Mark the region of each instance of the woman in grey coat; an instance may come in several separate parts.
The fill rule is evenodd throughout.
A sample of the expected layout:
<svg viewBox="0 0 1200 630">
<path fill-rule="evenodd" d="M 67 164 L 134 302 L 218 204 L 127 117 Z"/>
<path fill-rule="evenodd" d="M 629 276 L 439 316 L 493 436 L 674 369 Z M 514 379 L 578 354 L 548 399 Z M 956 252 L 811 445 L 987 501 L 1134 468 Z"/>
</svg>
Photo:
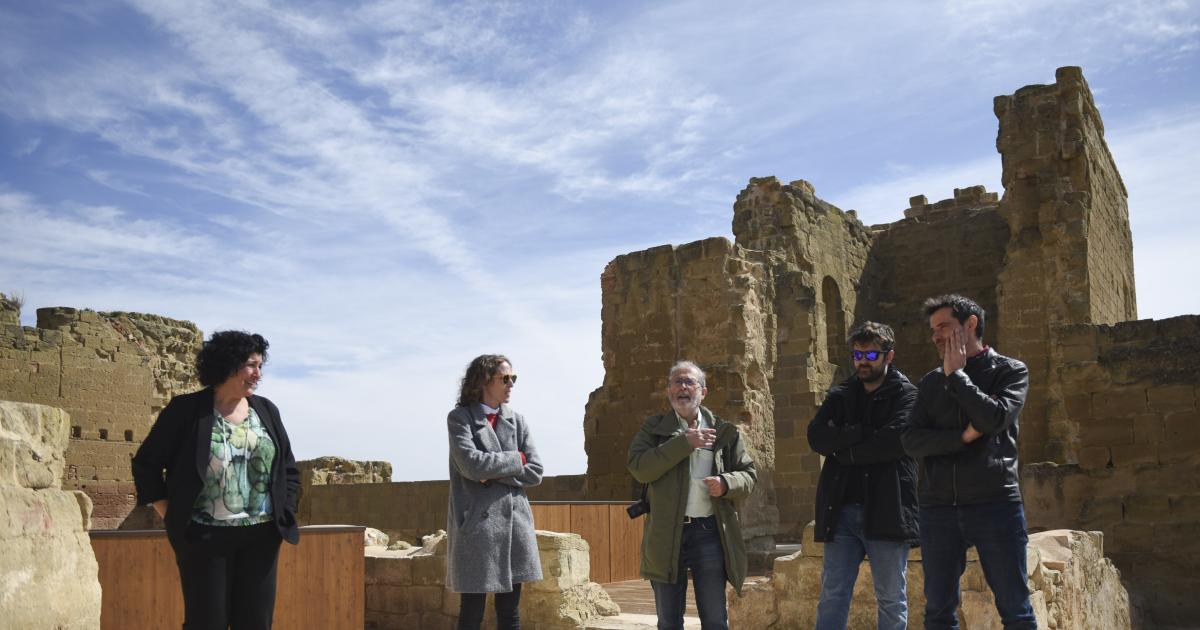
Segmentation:
<svg viewBox="0 0 1200 630">
<path fill-rule="evenodd" d="M 494 593 L 498 630 L 520 629 L 519 610 L 521 584 L 542 579 L 532 513 L 524 488 L 541 483 L 543 468 L 523 417 L 507 405 L 516 378 L 509 360 L 502 355 L 480 355 L 470 363 L 463 378 L 457 405 L 448 415 L 450 485 L 448 519 L 447 585 L 461 596 L 458 630 L 476 630 L 481 627 L 487 593 Z"/>
</svg>

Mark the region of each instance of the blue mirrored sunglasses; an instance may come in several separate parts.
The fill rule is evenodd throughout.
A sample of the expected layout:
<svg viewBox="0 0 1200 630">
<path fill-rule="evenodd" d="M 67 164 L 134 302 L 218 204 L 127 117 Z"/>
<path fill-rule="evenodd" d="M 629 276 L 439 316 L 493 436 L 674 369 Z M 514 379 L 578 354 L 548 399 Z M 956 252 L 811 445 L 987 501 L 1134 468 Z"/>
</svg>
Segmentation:
<svg viewBox="0 0 1200 630">
<path fill-rule="evenodd" d="M 865 359 L 872 362 L 878 360 L 880 356 L 881 356 L 887 353 L 885 351 L 877 350 L 865 351 L 853 350 L 851 354 L 853 361 L 859 361 Z"/>
</svg>

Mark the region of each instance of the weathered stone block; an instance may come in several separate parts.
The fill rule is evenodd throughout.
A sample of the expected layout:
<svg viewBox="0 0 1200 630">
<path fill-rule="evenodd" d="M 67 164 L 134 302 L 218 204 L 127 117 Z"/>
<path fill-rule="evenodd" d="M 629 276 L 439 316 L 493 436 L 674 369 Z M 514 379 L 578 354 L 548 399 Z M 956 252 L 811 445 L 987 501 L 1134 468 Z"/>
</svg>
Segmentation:
<svg viewBox="0 0 1200 630">
<path fill-rule="evenodd" d="M 1128 596 L 1112 563 L 1103 556 L 1103 537 L 1097 532 L 1057 530 L 1031 535 L 1027 553 L 1031 599 L 1039 627 L 1086 630 L 1124 630 L 1130 628 L 1130 613 Z M 774 576 L 764 581 L 748 584 L 740 601 L 730 592 L 730 627 L 770 630 L 812 628 L 820 591 L 821 560 L 798 553 L 776 559 Z M 962 603 L 960 609 L 960 626 L 966 630 L 1001 627 L 990 592 L 980 570 L 977 555 L 969 553 L 967 570 L 962 581 Z M 875 600 L 861 573 L 856 586 L 847 627 L 854 629 L 875 628 Z M 910 627 L 919 627 L 923 622 L 923 586 L 919 561 L 910 558 L 907 585 Z"/>
<path fill-rule="evenodd" d="M 64 455 L 68 442 L 70 418 L 63 410 L 37 405 L 0 401 L 0 484 L 18 486 L 36 489 L 61 487 L 65 465 Z"/>
<path fill-rule="evenodd" d="M 1166 386 L 1153 387 L 1147 390 L 1149 408 L 1153 411 L 1162 412 L 1173 412 L 1195 410 L 1197 406 L 1195 387 L 1188 385 L 1164 385 Z"/>
<path fill-rule="evenodd" d="M 0 454 L 4 472 L 0 477 L 0 546 L 5 550 L 0 556 L 0 614 L 7 628 L 100 628 L 100 589 L 96 559 L 86 532 L 90 516 L 91 501 L 75 492 L 60 490 L 68 423 L 65 413 L 57 409 L 0 401 L 0 430 L 8 455 Z"/>
<path fill-rule="evenodd" d="M 1111 452 L 1109 448 L 1104 446 L 1088 446 L 1079 450 L 1079 463 L 1081 467 L 1088 470 L 1105 468 L 1111 463 Z"/>
<path fill-rule="evenodd" d="M 530 584 L 532 590 L 553 591 L 561 591 L 589 581 L 590 569 L 589 544 L 578 534 L 564 534 L 539 530 L 537 539 L 544 580 Z"/>
<path fill-rule="evenodd" d="M 1145 524 L 1150 524 L 1166 522 L 1170 519 L 1170 503 L 1167 495 L 1131 495 L 1125 499 L 1125 520 L 1130 523 Z"/>
<path fill-rule="evenodd" d="M 1123 418 L 1146 412 L 1147 408 L 1146 390 L 1141 387 L 1123 387 L 1093 394 L 1092 407 L 1096 416 L 1103 418 Z"/>
<path fill-rule="evenodd" d="M 1111 458 L 1114 466 L 1132 466 L 1138 464 L 1158 464 L 1158 444 L 1133 444 L 1131 445 L 1116 445 L 1111 448 Z"/>
<path fill-rule="evenodd" d="M 365 550 L 365 576 L 368 584 L 379 584 L 393 586 L 404 586 L 411 585 L 413 581 L 412 572 L 413 562 L 400 561 L 409 555 L 412 551 L 369 548 Z"/>
</svg>

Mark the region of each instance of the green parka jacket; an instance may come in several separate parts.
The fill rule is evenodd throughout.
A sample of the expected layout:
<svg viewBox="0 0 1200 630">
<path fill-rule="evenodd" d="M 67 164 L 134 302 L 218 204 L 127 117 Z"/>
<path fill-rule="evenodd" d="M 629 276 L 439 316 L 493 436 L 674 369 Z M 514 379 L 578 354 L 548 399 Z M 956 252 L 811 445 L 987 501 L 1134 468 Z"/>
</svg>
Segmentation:
<svg viewBox="0 0 1200 630">
<path fill-rule="evenodd" d="M 637 481 L 648 485 L 647 497 L 651 511 L 646 515 L 641 551 L 640 573 L 643 578 L 670 583 L 676 580 L 688 489 L 690 485 L 690 456 L 693 450 L 684 435 L 685 424 L 673 410 L 646 419 L 629 447 L 627 467 Z M 738 515 L 734 501 L 746 497 L 754 488 L 757 478 L 754 464 L 743 447 L 737 427 L 717 417 L 702 406 L 700 410 L 716 430 L 714 445 L 714 475 L 721 475 L 729 488 L 726 494 L 712 499 L 724 553 L 727 579 L 740 595 L 747 572 L 747 558 Z"/>
</svg>

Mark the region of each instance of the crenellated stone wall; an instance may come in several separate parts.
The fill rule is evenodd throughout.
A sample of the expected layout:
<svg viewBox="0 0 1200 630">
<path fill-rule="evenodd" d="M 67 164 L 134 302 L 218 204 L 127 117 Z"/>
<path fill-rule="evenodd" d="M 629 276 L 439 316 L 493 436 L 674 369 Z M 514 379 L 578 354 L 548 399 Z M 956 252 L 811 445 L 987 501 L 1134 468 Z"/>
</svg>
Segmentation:
<svg viewBox="0 0 1200 630">
<path fill-rule="evenodd" d="M 84 492 L 63 490 L 63 477 L 67 464 L 64 456 L 69 438 L 70 416 L 62 410 L 44 406 L 0 400 L 0 549 L 0 624 L 7 628 L 60 628 L 66 630 L 100 629 L 101 588 L 98 579 L 98 566 L 87 532 L 93 504 Z"/>
<path fill-rule="evenodd" d="M 1003 324 L 997 308 L 997 271 L 1003 267 L 1009 235 L 1008 226 L 998 214 L 999 197 L 982 186 L 954 190 L 954 197 L 929 204 L 924 194 L 912 197 L 904 219 L 891 224 L 872 226 L 875 239 L 863 277 L 854 321 L 875 321 L 887 323 L 895 330 L 897 339 L 894 365 L 914 381 L 938 363 L 936 348 L 930 341 L 930 330 L 921 308 L 926 298 L 953 290 L 975 299 L 989 313 L 985 327 L 989 340 Z"/>
<path fill-rule="evenodd" d="M 117 528 L 134 506 L 134 493 L 129 462 L 159 411 L 173 395 L 199 389 L 193 373 L 194 358 L 202 341 L 202 334 L 192 323 L 151 315 L 119 312 L 105 313 L 61 307 L 37 309 L 37 327 L 21 327 L 15 309 L 5 307 L 7 324 L 0 324 L 0 398 L 59 407 L 68 412 L 72 420 L 64 480 L 65 488 L 85 491 L 94 503 L 93 528 Z"/>
</svg>

